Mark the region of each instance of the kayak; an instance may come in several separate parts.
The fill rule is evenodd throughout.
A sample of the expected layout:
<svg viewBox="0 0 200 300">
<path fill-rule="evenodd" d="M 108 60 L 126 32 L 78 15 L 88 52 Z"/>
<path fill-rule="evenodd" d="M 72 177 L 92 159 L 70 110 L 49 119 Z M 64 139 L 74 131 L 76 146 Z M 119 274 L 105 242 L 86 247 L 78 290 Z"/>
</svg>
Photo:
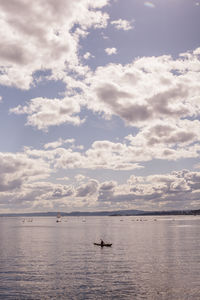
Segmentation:
<svg viewBox="0 0 200 300">
<path fill-rule="evenodd" d="M 103 245 L 100 243 L 95 243 L 93 244 L 98 246 L 105 247 L 103 246 L 107 247 L 111 247 L 113 245 L 109 243 L 104 243 Z"/>
</svg>

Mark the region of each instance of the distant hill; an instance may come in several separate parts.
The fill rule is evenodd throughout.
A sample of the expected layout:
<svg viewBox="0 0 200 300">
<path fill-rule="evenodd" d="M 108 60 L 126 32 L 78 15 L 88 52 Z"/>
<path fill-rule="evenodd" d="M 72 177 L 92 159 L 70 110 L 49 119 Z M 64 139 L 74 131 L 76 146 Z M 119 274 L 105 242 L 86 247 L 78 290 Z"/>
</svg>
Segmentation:
<svg viewBox="0 0 200 300">
<path fill-rule="evenodd" d="M 60 212 L 62 216 L 98 216 L 125 215 L 138 215 L 146 212 L 138 210 L 120 210 L 118 211 L 100 211 L 88 212 L 74 211 L 69 213 L 65 212 Z M 47 217 L 54 216 L 56 217 L 58 212 L 35 212 L 33 213 L 10 213 L 0 214 L 0 216 L 18 216 L 31 217 L 36 216 Z"/>
<path fill-rule="evenodd" d="M 139 216 L 146 215 L 144 216 L 151 215 L 200 215 L 200 209 L 196 210 L 184 210 L 164 211 L 152 211 L 132 210 L 128 210 L 108 211 L 102 211 L 88 212 L 84 212 L 76 211 L 68 213 L 66 212 L 61 212 L 62 217 L 63 216 L 132 216 L 141 215 Z M 0 217 L 20 217 L 18 216 L 27 217 L 31 217 L 35 216 L 44 217 L 55 217 L 57 216 L 57 212 L 35 212 L 33 213 L 10 213 L 0 214 Z"/>
</svg>

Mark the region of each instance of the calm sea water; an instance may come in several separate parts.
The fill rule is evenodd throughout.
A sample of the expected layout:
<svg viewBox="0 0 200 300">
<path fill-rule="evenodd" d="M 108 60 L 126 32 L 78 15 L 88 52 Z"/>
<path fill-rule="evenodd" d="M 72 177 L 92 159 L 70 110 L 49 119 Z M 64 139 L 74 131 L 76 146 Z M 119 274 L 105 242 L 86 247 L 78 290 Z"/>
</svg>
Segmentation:
<svg viewBox="0 0 200 300">
<path fill-rule="evenodd" d="M 47 218 L 35 217 L 31 223 L 27 218 L 24 223 L 22 218 L 0 218 L 0 299 L 143 299 L 155 299 L 186 300 L 200 299 L 200 283 L 199 279 L 200 271 L 200 217 L 196 216 L 169 217 L 162 217 L 144 217 L 140 218 L 132 217 L 85 217 L 73 217 L 63 218 L 61 223 L 56 223 L 55 218 Z M 113 244 L 111 248 L 94 246 L 93 243 L 101 238 Z"/>
</svg>

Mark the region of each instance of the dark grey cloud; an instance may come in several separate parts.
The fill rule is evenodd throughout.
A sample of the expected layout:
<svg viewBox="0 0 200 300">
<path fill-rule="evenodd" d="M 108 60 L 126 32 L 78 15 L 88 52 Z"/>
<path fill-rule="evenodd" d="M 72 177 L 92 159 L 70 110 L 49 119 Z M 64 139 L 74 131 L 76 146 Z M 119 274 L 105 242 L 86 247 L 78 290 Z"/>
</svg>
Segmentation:
<svg viewBox="0 0 200 300">
<path fill-rule="evenodd" d="M 20 178 L 11 180 L 8 179 L 6 180 L 0 176 L 0 192 L 11 191 L 15 189 L 20 188 L 23 182 L 24 181 Z"/>
<path fill-rule="evenodd" d="M 85 184 L 84 184 L 77 188 L 76 198 L 77 197 L 83 197 L 90 196 L 96 193 L 98 188 L 98 182 L 95 180 L 91 180 L 91 181 Z"/>
<path fill-rule="evenodd" d="M 191 143 L 194 141 L 198 138 L 194 131 L 190 129 L 177 127 L 164 124 L 157 124 L 159 125 L 152 126 L 149 130 L 145 135 L 147 143 L 147 145 L 151 146 L 153 145 L 162 143 L 173 144 Z"/>
<path fill-rule="evenodd" d="M 137 122 L 142 120 L 143 121 L 149 119 L 152 115 L 151 109 L 145 105 L 135 103 L 131 104 L 124 104 L 122 100 L 125 99 L 133 99 L 134 101 L 134 96 L 126 91 L 120 90 L 115 86 L 111 84 L 105 84 L 100 87 L 97 88 L 96 92 L 99 99 L 99 100 L 103 102 L 111 108 L 114 114 L 118 115 L 123 119 L 128 122 Z"/>
<path fill-rule="evenodd" d="M 120 91 L 117 87 L 112 84 L 105 83 L 104 85 L 100 86 L 96 89 L 97 96 L 98 96 L 100 100 L 108 104 L 112 107 L 117 104 L 118 100 L 118 99 L 123 98 L 132 98 L 132 96 L 131 94 L 126 92 L 127 91 Z"/>
<path fill-rule="evenodd" d="M 103 183 L 102 183 L 99 188 L 98 202 L 99 201 L 103 202 L 112 201 L 113 195 L 114 190 L 117 185 L 117 183 L 113 181 L 108 181 Z"/>
<path fill-rule="evenodd" d="M 121 118 L 130 123 L 134 122 L 143 121 L 150 119 L 152 115 L 152 112 L 150 108 L 149 108 L 145 105 L 140 105 L 136 104 L 134 105 L 128 105 L 125 107 L 121 106 L 123 105 L 118 105 L 118 106 L 114 108 L 114 110 L 116 113 L 116 114 L 120 115 Z"/>
<path fill-rule="evenodd" d="M 186 88 L 185 89 L 182 85 L 178 85 L 174 87 L 162 92 L 158 93 L 152 97 L 146 100 L 150 105 L 151 106 L 153 111 L 153 115 L 168 116 L 170 117 L 174 116 L 176 117 L 185 116 L 189 113 L 189 109 L 184 105 L 182 105 L 182 100 L 187 98 L 188 96 L 188 92 Z M 180 104 L 177 106 L 173 106 L 175 100 L 176 102 L 178 98 L 179 100 L 180 98 Z"/>
<path fill-rule="evenodd" d="M 16 63 L 16 64 L 23 65 L 27 63 L 28 63 L 29 59 L 27 56 L 26 52 L 23 50 L 21 46 L 13 43 L 11 45 L 11 43 L 7 45 L 1 45 L 0 50 L 0 55 L 1 61 Z"/>
<path fill-rule="evenodd" d="M 138 104 L 136 100 L 137 98 L 134 94 L 134 87 L 131 93 L 126 91 L 126 88 L 124 87 L 120 90 L 118 86 L 113 84 L 104 83 L 97 87 L 95 91 L 99 100 L 100 101 L 105 103 L 107 107 L 111 109 L 112 113 L 117 115 L 121 117 L 125 122 L 132 123 L 142 122 L 150 120 L 154 118 L 169 117 L 175 117 L 186 116 L 190 111 L 186 106 L 181 104 L 182 100 L 188 97 L 188 90 L 180 84 L 172 88 L 169 84 L 169 87 L 167 90 L 157 93 L 151 98 L 145 98 L 146 103 L 142 104 Z M 179 105 L 173 106 L 174 102 L 180 99 Z M 126 101 L 127 99 L 132 101 Z"/>
</svg>

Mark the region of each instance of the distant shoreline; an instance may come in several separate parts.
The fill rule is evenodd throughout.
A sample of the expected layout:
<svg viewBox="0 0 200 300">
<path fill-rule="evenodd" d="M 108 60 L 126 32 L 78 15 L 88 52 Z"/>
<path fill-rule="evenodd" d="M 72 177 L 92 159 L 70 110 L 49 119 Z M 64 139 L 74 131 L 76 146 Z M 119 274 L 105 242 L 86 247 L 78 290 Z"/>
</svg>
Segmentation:
<svg viewBox="0 0 200 300">
<path fill-rule="evenodd" d="M 200 209 L 196 210 L 185 210 L 165 211 L 148 211 L 130 210 L 110 211 L 89 212 L 84 212 L 76 211 L 68 213 L 66 212 L 60 212 L 62 217 L 67 216 L 118 216 L 157 216 L 162 215 L 160 216 L 167 215 L 200 215 Z M 0 213 L 0 217 L 34 217 L 38 216 L 45 217 L 55 217 L 57 216 L 57 212 L 34 212 L 32 213 Z"/>
</svg>

